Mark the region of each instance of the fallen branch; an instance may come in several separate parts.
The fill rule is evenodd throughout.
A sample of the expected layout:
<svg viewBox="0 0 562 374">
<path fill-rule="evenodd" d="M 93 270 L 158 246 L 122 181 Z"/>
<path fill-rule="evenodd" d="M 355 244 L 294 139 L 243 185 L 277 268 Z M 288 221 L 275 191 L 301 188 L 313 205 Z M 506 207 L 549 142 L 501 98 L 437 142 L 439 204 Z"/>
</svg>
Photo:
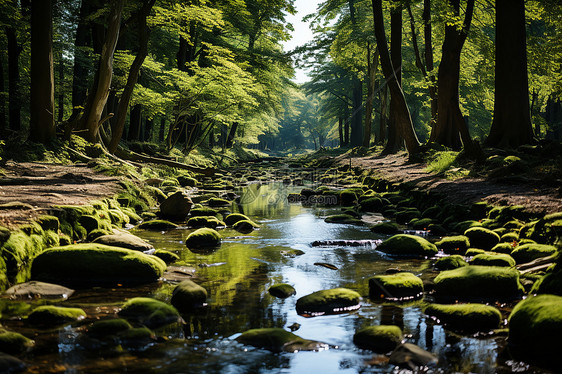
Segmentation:
<svg viewBox="0 0 562 374">
<path fill-rule="evenodd" d="M 166 159 L 159 158 L 142 155 L 132 151 L 128 151 L 120 148 L 116 151 L 116 155 L 124 159 L 135 162 L 144 162 L 158 164 L 172 167 L 180 169 L 187 170 L 207 176 L 211 176 L 217 171 L 213 168 L 200 168 L 192 166 L 182 163 Z"/>
<path fill-rule="evenodd" d="M 516 268 L 520 271 L 527 270 L 525 269 L 533 268 L 546 264 L 551 264 L 556 261 L 556 258 L 557 254 L 556 254 L 545 257 L 538 258 L 530 262 L 521 264 L 516 266 Z"/>
<path fill-rule="evenodd" d="M 528 268 L 522 271 L 520 271 L 521 274 L 525 274 L 532 273 L 545 270 L 546 269 L 555 263 L 545 263 L 547 264 L 543 264 L 530 268 Z"/>
</svg>

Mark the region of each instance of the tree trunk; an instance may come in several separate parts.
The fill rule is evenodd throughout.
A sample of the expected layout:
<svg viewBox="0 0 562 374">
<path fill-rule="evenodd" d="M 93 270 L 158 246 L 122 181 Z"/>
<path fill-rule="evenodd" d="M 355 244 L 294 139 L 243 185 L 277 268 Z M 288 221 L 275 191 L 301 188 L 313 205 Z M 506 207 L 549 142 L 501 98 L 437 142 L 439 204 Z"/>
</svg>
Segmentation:
<svg viewBox="0 0 562 374">
<path fill-rule="evenodd" d="M 54 106 L 54 77 L 52 39 L 52 13 L 51 0 L 32 1 L 31 14 L 31 80 L 30 121 L 30 140 L 42 143 L 48 143 L 55 135 Z"/>
<path fill-rule="evenodd" d="M 496 48 L 494 116 L 489 136 L 486 141 L 486 145 L 507 148 L 515 148 L 523 144 L 530 144 L 533 140 L 533 133 L 530 116 L 526 45 L 525 14 L 525 0 L 496 0 Z"/>
<path fill-rule="evenodd" d="M 9 103 L 8 107 L 9 117 L 9 123 L 10 129 L 19 132 L 21 129 L 21 106 L 22 106 L 20 92 L 19 57 L 23 49 L 21 45 L 18 45 L 16 31 L 14 27 L 7 27 L 5 30 L 7 39 L 8 57 L 8 75 L 9 79 L 8 86 Z"/>
<path fill-rule="evenodd" d="M 432 42 L 431 8 L 431 4 L 430 0 L 424 0 L 423 20 L 424 22 L 424 41 L 425 49 L 424 53 L 425 61 L 425 67 L 429 80 L 429 92 L 431 103 L 431 122 L 430 124 L 432 128 L 434 127 L 437 119 L 438 107 L 438 101 L 435 77 L 432 73 L 434 69 L 433 49 Z"/>
<path fill-rule="evenodd" d="M 58 85 L 59 87 L 58 100 L 57 120 L 60 124 L 64 119 L 64 102 L 65 98 L 64 79 L 64 60 L 62 51 L 61 51 L 59 64 L 58 67 L 59 68 L 58 73 L 58 78 L 59 82 Z"/>
<path fill-rule="evenodd" d="M 4 130 L 5 130 L 7 124 L 6 119 L 5 102 L 6 104 L 5 95 L 5 90 L 4 73 L 3 60 L 3 56 L 0 56 L 0 133 Z"/>
<path fill-rule="evenodd" d="M 370 147 L 371 135 L 373 104 L 375 92 L 376 73 L 378 66 L 378 61 L 379 59 L 378 52 L 376 49 L 371 62 L 371 48 L 369 43 L 367 43 L 367 57 L 368 77 L 369 75 L 367 98 L 366 103 L 364 132 L 363 139 L 363 147 Z"/>
<path fill-rule="evenodd" d="M 363 124 L 362 107 L 363 97 L 362 82 L 359 78 L 355 77 L 353 79 L 353 104 L 351 122 L 351 139 L 350 139 L 352 147 L 361 146 L 363 142 Z"/>
<path fill-rule="evenodd" d="M 89 33 L 88 31 L 89 27 L 87 18 L 90 14 L 90 10 L 89 1 L 83 0 L 80 9 L 78 27 L 77 25 L 74 53 L 73 79 L 72 90 L 72 97 L 73 115 L 75 116 L 82 110 L 81 107 L 85 105 L 85 101 L 87 93 L 86 79 L 87 75 L 86 55 L 82 48 L 89 46 Z"/>
<path fill-rule="evenodd" d="M 166 119 L 163 115 L 160 120 L 160 124 L 159 133 L 158 139 L 160 143 L 164 141 L 165 133 L 165 127 Z"/>
<path fill-rule="evenodd" d="M 339 142 L 339 146 L 342 147 L 343 147 L 344 143 L 343 124 L 343 119 L 340 115 L 338 118 L 338 128 Z"/>
<path fill-rule="evenodd" d="M 108 20 L 108 29 L 101 53 L 98 68 L 94 80 L 94 84 L 88 97 L 86 106 L 82 120 L 82 128 L 86 130 L 85 139 L 91 142 L 97 142 L 100 119 L 107 101 L 113 72 L 113 56 L 118 39 L 124 0 L 112 0 L 111 4 L 111 8 Z"/>
<path fill-rule="evenodd" d="M 372 0 L 374 25 L 375 32 L 382 70 L 388 83 L 391 95 L 391 99 L 394 98 L 396 105 L 395 109 L 396 121 L 398 125 L 398 130 L 405 140 L 407 149 L 410 155 L 417 153 L 420 145 L 414 130 L 408 107 L 401 86 L 395 73 L 395 69 L 391 60 L 388 49 L 384 27 L 384 21 L 382 9 L 382 0 Z"/>
<path fill-rule="evenodd" d="M 442 48 L 442 59 L 439 66 L 438 79 L 438 115 L 437 122 L 431 133 L 430 140 L 454 149 L 460 149 L 461 145 L 461 139 L 466 153 L 472 156 L 479 157 L 478 151 L 469 134 L 467 125 L 462 115 L 459 105 L 459 92 L 460 58 L 461 52 L 469 30 L 472 18 L 474 6 L 474 0 L 468 0 L 467 3 L 463 25 L 460 31 L 457 25 L 447 25 L 445 28 L 445 37 Z M 460 14 L 460 0 L 448 0 L 457 16 Z"/>
<path fill-rule="evenodd" d="M 237 129 L 240 123 L 236 122 L 232 124 L 229 132 L 227 137 L 226 144 L 226 148 L 232 148 L 234 139 L 236 134 Z"/>
<path fill-rule="evenodd" d="M 140 104 L 136 104 L 132 109 L 130 113 L 129 120 L 129 127 L 128 136 L 127 140 L 132 141 L 137 141 L 140 139 L 141 121 L 142 117 L 141 115 L 142 107 Z"/>
<path fill-rule="evenodd" d="M 345 104 L 345 107 L 344 111 L 345 115 L 344 120 L 344 145 L 347 146 L 350 144 L 350 121 L 351 121 L 350 117 L 350 113 L 348 104 Z"/>
<path fill-rule="evenodd" d="M 156 0 L 147 0 L 137 14 L 138 29 L 139 47 L 134 60 L 129 70 L 127 81 L 120 99 L 115 120 L 112 124 L 112 137 L 108 148 L 109 152 L 114 153 L 117 149 L 118 145 L 121 140 L 125 126 L 126 117 L 134 87 L 137 82 L 141 67 L 148 53 L 149 29 L 147 23 L 147 18 Z"/>
<path fill-rule="evenodd" d="M 379 143 L 384 144 L 387 135 L 388 121 L 388 89 L 386 83 L 380 91 L 380 111 L 379 134 Z"/>
</svg>

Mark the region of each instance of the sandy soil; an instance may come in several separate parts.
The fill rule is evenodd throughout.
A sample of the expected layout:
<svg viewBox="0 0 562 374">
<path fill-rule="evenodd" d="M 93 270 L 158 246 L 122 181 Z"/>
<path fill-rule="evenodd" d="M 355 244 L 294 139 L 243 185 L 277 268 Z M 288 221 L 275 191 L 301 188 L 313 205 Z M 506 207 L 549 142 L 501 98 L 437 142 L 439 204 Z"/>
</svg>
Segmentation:
<svg viewBox="0 0 562 374">
<path fill-rule="evenodd" d="M 507 178 L 492 180 L 487 180 L 480 178 L 465 178 L 453 181 L 441 178 L 424 171 L 426 165 L 418 163 L 408 163 L 406 153 L 387 156 L 383 158 L 376 156 L 359 157 L 351 159 L 352 166 L 356 166 L 366 169 L 370 169 L 376 174 L 388 180 L 395 182 L 414 182 L 419 188 L 436 191 L 444 194 L 445 198 L 451 202 L 460 203 L 471 203 L 481 201 L 486 201 L 491 204 L 506 205 L 524 205 L 529 212 L 543 214 L 562 211 L 562 198 L 559 187 L 553 187 L 553 183 L 545 184 L 537 180 L 517 178 Z M 338 161 L 344 165 L 349 165 L 349 157 Z"/>
<path fill-rule="evenodd" d="M 119 187 L 117 183 L 119 179 L 98 174 L 85 164 L 63 165 L 39 163 L 34 162 L 22 163 L 7 162 L 3 169 L 5 176 L 0 176 L 0 224 L 11 229 L 45 212 L 54 205 L 80 205 L 96 199 L 110 197 L 118 191 Z M 14 209 L 2 207 L 5 203 L 19 202 L 31 205 L 23 209 Z"/>
</svg>

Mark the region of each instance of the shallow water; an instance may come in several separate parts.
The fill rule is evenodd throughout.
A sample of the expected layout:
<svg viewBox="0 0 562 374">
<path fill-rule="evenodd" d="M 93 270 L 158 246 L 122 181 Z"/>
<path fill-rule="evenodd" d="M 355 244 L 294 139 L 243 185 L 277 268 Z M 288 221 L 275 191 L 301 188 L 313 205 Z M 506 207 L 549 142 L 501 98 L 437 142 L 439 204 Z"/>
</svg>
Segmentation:
<svg viewBox="0 0 562 374">
<path fill-rule="evenodd" d="M 287 193 L 300 191 L 301 187 L 289 187 L 280 183 L 265 184 L 253 184 L 240 190 L 241 200 L 232 210 L 246 214 L 261 225 L 260 229 L 246 236 L 229 229 L 221 231 L 224 239 L 220 248 L 211 253 L 193 253 L 184 246 L 183 241 L 192 230 L 180 229 L 161 233 L 133 231 L 158 247 L 176 252 L 184 265 L 196 268 L 196 281 L 209 292 L 208 306 L 197 313 L 184 315 L 185 324 L 176 324 L 156 331 L 160 341 L 141 347 L 86 347 L 80 340 L 81 324 L 50 331 L 34 330 L 18 319 L 8 320 L 5 325 L 28 336 L 35 336 L 37 347 L 32 356 L 23 357 L 30 366 L 29 372 L 102 373 L 382 373 L 398 371 L 393 365 L 381 366 L 367 364 L 377 355 L 356 348 L 352 341 L 354 332 L 363 326 L 381 324 L 395 324 L 403 329 L 406 340 L 436 354 L 440 362 L 430 372 L 465 372 L 486 373 L 518 371 L 541 372 L 499 358 L 506 338 L 497 336 L 464 337 L 448 332 L 420 311 L 426 300 L 402 304 L 371 301 L 368 297 L 368 279 L 375 274 L 380 274 L 390 267 L 412 272 L 425 279 L 435 276 L 429 260 L 392 260 L 370 247 L 313 247 L 309 244 L 316 240 L 339 239 L 385 239 L 370 232 L 367 227 L 325 223 L 322 218 L 340 208 L 303 207 L 299 204 L 287 204 Z M 174 284 L 165 282 L 134 288 L 96 289 L 77 291 L 64 305 L 84 308 L 90 319 L 114 316 L 125 299 L 137 296 L 150 296 L 169 302 Z M 274 327 L 287 327 L 296 324 L 301 325 L 294 333 L 304 338 L 328 343 L 332 348 L 321 352 L 275 353 L 241 345 L 233 340 L 240 333 L 251 328 Z M 296 299 L 313 291 L 343 286 L 358 291 L 363 297 L 360 309 L 354 313 L 306 318 L 297 314 L 295 308 Z M 282 282 L 294 285 L 298 295 L 282 300 L 268 294 L 269 286 Z M 333 264 L 338 271 L 313 264 L 318 262 Z M 304 255 L 290 257 L 291 250 L 302 250 Z M 373 222 L 383 217 L 373 216 L 368 219 Z M 20 307 L 27 308 L 27 304 L 21 302 Z"/>
</svg>

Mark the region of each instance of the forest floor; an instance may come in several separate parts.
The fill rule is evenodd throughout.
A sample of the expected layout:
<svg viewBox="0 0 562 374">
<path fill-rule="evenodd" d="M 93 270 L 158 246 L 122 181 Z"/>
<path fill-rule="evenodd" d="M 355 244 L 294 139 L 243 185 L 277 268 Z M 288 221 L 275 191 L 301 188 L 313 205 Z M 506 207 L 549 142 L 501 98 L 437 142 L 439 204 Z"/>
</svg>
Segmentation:
<svg viewBox="0 0 562 374">
<path fill-rule="evenodd" d="M 431 190 L 442 194 L 448 201 L 463 204 L 485 201 L 493 205 L 523 205 L 529 213 L 544 214 L 562 211 L 562 194 L 561 186 L 555 181 L 546 182 L 542 179 L 527 175 L 509 176 L 495 178 L 485 177 L 465 177 L 453 180 L 444 178 L 443 176 L 428 172 L 424 163 L 409 163 L 407 153 L 402 153 L 382 157 L 378 156 L 355 157 L 350 159 L 352 166 L 370 170 L 377 176 L 389 181 L 399 183 L 410 182 L 422 190 Z M 343 155 L 337 158 L 340 165 L 349 165 L 350 158 Z"/>
<path fill-rule="evenodd" d="M 371 171 L 376 175 L 392 182 L 411 182 L 421 189 L 442 193 L 451 202 L 468 204 L 479 201 L 486 201 L 491 204 L 502 205 L 522 205 L 531 213 L 544 214 L 562 211 L 562 199 L 560 187 L 553 183 L 546 183 L 542 180 L 526 176 L 497 178 L 467 177 L 451 180 L 437 174 L 428 172 L 424 163 L 409 163 L 405 153 L 382 157 L 378 156 L 352 157 L 345 155 L 337 156 L 335 161 L 343 165 L 349 165 L 350 159 L 352 166 Z M 14 228 L 46 213 L 53 205 L 78 205 L 85 204 L 93 200 L 113 196 L 119 189 L 118 178 L 106 176 L 93 170 L 85 164 L 62 165 L 37 162 L 16 162 L 8 161 L 2 168 L 4 176 L 0 176 L 0 225 L 10 228 Z"/>
</svg>

